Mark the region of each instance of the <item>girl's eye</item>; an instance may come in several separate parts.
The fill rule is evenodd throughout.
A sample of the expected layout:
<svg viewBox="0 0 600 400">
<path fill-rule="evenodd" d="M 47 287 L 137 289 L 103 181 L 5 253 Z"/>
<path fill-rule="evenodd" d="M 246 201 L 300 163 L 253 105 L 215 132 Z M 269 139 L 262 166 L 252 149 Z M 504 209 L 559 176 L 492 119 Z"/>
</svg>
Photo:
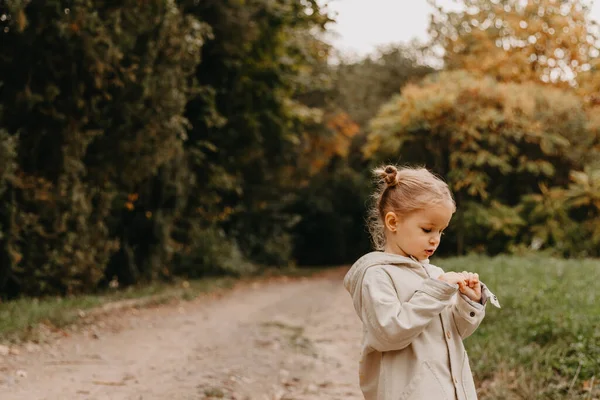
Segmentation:
<svg viewBox="0 0 600 400">
<path fill-rule="evenodd" d="M 431 231 L 431 229 L 427 229 L 423 228 L 421 229 L 426 233 L 430 233 Z"/>
</svg>

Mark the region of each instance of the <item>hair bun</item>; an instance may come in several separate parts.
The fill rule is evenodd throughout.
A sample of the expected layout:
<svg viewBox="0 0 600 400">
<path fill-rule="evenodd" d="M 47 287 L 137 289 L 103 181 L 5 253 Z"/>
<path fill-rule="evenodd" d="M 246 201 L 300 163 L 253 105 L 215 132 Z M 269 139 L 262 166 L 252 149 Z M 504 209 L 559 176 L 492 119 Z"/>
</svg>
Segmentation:
<svg viewBox="0 0 600 400">
<path fill-rule="evenodd" d="M 398 171 L 396 167 L 391 165 L 385 166 L 383 179 L 388 187 L 390 187 L 394 186 L 398 184 L 397 177 Z"/>
</svg>

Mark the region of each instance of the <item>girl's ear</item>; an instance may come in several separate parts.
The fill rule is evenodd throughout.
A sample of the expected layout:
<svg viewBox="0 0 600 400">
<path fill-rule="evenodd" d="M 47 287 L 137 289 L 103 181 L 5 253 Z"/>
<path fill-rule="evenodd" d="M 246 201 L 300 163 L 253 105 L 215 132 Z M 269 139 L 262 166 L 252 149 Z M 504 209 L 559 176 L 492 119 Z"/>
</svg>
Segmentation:
<svg viewBox="0 0 600 400">
<path fill-rule="evenodd" d="M 394 212 L 390 211 L 385 215 L 384 221 L 385 227 L 390 231 L 395 234 L 397 230 L 398 219 L 397 215 Z"/>
</svg>

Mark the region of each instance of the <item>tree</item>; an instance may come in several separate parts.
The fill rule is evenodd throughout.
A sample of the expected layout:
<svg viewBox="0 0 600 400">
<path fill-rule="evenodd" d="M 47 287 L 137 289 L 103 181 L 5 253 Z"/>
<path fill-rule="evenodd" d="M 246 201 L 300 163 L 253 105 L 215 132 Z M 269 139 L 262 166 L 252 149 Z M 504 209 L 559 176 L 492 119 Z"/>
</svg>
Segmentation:
<svg viewBox="0 0 600 400">
<path fill-rule="evenodd" d="M 295 199 L 298 184 L 305 175 L 297 166 L 305 147 L 303 141 L 306 135 L 320 134 L 321 130 L 311 131 L 312 126 L 320 123 L 320 111 L 303 102 L 299 95 L 308 91 L 316 82 L 312 77 L 317 65 L 327 59 L 327 47 L 315 37 L 315 32 L 322 31 L 329 20 L 316 1 L 279 0 L 275 1 L 255 0 L 246 2 L 209 0 L 200 2 L 180 1 L 184 12 L 208 23 L 212 28 L 212 40 L 208 41 L 202 51 L 203 62 L 196 71 L 196 78 L 200 86 L 209 88 L 193 98 L 188 105 L 186 115 L 192 124 L 186 145 L 194 157 L 194 173 L 199 178 L 193 208 L 199 210 L 194 217 L 207 229 L 222 230 L 227 238 L 240 247 L 243 254 L 259 264 L 281 265 L 290 261 L 292 251 L 289 231 L 297 218 L 287 210 Z"/>
<path fill-rule="evenodd" d="M 560 85 L 574 84 L 578 74 L 587 70 L 594 59 L 598 57 L 598 25 L 589 18 L 589 2 L 578 0 L 537 0 L 533 1 L 505 0 L 463 0 L 464 10 L 457 12 L 446 12 L 432 0 L 437 11 L 433 14 L 429 30 L 433 46 L 443 50 L 443 57 L 446 69 L 459 69 L 482 72 L 499 80 L 515 82 L 538 81 Z"/>
<path fill-rule="evenodd" d="M 377 113 L 378 109 L 394 95 L 399 93 L 404 85 L 410 82 L 417 81 L 433 71 L 434 69 L 419 62 L 417 44 L 393 46 L 381 49 L 376 53 L 365 57 L 355 62 L 349 62 L 343 61 L 338 65 L 334 67 L 334 92 L 331 97 L 334 104 L 349 115 L 362 129 L 366 128 L 369 121 Z"/>
<path fill-rule="evenodd" d="M 4 106 L 3 124 L 9 135 L 16 138 L 15 177 L 8 185 L 2 199 L 2 225 L 5 235 L 2 258 L 9 261 L 3 274 L 10 276 L 11 290 L 27 294 L 67 293 L 93 289 L 102 278 L 107 264 L 117 251 L 132 246 L 130 238 L 117 232 L 114 224 L 123 224 L 119 213 L 127 206 L 126 197 L 156 175 L 159 170 L 181 156 L 187 123 L 183 115 L 191 82 L 190 77 L 198 63 L 204 28 L 196 19 L 183 16 L 172 0 L 158 0 L 141 3 L 135 0 L 128 0 L 119 5 L 81 0 L 70 1 L 51 0 L 43 2 L 6 2 L 0 13 L 6 16 L 0 55 L 0 76 L 11 78 L 3 83 L 0 104 Z M 154 269 L 162 264 L 153 260 Z M 140 259 L 133 267 L 139 269 Z M 10 288 L 0 287 L 3 293 Z"/>
<path fill-rule="evenodd" d="M 3 207 L 0 211 L 0 220 L 2 221 L 0 225 L 0 288 L 7 288 L 15 286 L 15 277 L 12 270 L 9 268 L 14 262 L 19 260 L 20 254 L 11 251 L 10 240 L 11 231 L 13 221 L 10 217 L 11 213 L 11 209 L 7 207 Z M 16 162 L 16 153 L 18 138 L 10 135 L 0 127 L 0 198 L 4 197 L 7 189 L 15 178 Z M 13 296 L 17 294 L 15 291 L 5 293 Z M 0 122 L 2 119 L 2 110 L 0 107 Z"/>
<path fill-rule="evenodd" d="M 416 44 L 381 49 L 376 53 L 352 62 L 344 61 L 336 65 L 326 65 L 323 74 L 329 78 L 330 85 L 322 85 L 307 95 L 302 96 L 302 100 L 324 111 L 320 120 L 311 127 L 311 131 L 302 140 L 306 156 L 301 159 L 301 164 L 308 166 L 308 176 L 292 209 L 301 217 L 294 228 L 294 258 L 302 265 L 326 265 L 348 263 L 370 249 L 369 236 L 365 224 L 366 205 L 368 201 L 371 182 L 368 162 L 360 157 L 360 149 L 365 140 L 369 120 L 376 114 L 378 108 L 396 94 L 409 82 L 417 80 L 434 70 L 430 67 L 420 64 Z"/>
<path fill-rule="evenodd" d="M 524 208 L 529 217 L 531 240 L 549 247 L 562 256 L 593 257 L 600 257 L 600 223 L 600 174 L 598 168 L 585 167 L 583 171 L 572 171 L 571 180 L 567 187 L 542 187 L 541 193 L 529 195 L 524 198 Z"/>
<path fill-rule="evenodd" d="M 442 52 L 445 68 L 456 73 L 451 80 L 467 71 L 469 78 L 459 79 L 456 85 L 439 85 L 438 90 L 450 90 L 452 100 L 460 102 L 448 112 L 448 97 L 434 91 L 429 80 L 431 91 L 422 86 L 408 104 L 423 113 L 418 123 L 424 135 L 437 130 L 442 123 L 457 132 L 461 146 L 457 148 L 456 142 L 444 143 L 441 150 L 429 148 L 425 154 L 412 149 L 414 135 L 401 135 L 402 153 L 422 162 L 428 160 L 441 171 L 450 171 L 447 176 L 454 184 L 459 202 L 469 201 L 470 205 L 457 220 L 460 233 L 467 224 L 474 237 L 496 238 L 488 243 L 498 245 L 496 249 L 486 246 L 491 252 L 536 242 L 536 245 L 552 246 L 558 244 L 547 235 L 539 243 L 540 235 L 524 227 L 535 224 L 539 232 L 551 228 L 559 220 L 563 223 L 580 221 L 568 205 L 567 188 L 574 185 L 568 178 L 584 172 L 591 176 L 598 167 L 600 135 L 596 94 L 598 87 L 597 65 L 599 29 L 596 23 L 590 20 L 588 3 L 583 1 L 538 0 L 526 2 L 515 0 L 464 0 L 461 12 L 447 12 L 430 1 L 436 8 L 429 29 L 432 39 L 430 49 Z M 377 137 L 385 130 L 412 132 L 413 127 L 393 126 L 393 116 L 386 122 L 385 111 L 380 114 Z M 513 101 L 497 98 L 490 103 L 490 96 L 481 96 L 481 91 L 502 92 Z M 480 117 L 472 117 L 460 112 L 460 119 L 456 120 L 456 112 L 466 104 L 473 104 L 469 112 Z M 458 249 L 473 245 L 462 233 L 458 235 Z M 547 205 L 548 214 L 538 213 L 530 201 Z M 443 115 L 430 107 L 432 94 L 439 102 Z M 539 84 L 562 88 L 562 93 L 539 88 Z M 466 99 L 472 94 L 483 103 L 478 105 Z M 574 240 L 558 247 L 573 248 Z M 506 85 L 494 87 L 489 78 Z M 416 111 L 408 109 L 403 112 L 412 116 Z M 507 132 L 514 138 L 505 143 Z M 561 120 L 555 119 L 552 114 L 561 115 Z M 553 207 L 562 202 L 563 208 Z M 371 144 L 382 146 L 377 140 Z M 399 110 L 395 104 L 390 110 Z M 550 215 L 557 218 L 552 222 Z"/>
<path fill-rule="evenodd" d="M 403 162 L 425 164 L 447 180 L 456 196 L 459 210 L 456 222 L 458 252 L 462 253 L 466 248 L 486 244 L 490 238 L 500 245 L 495 251 L 505 250 L 512 240 L 518 241 L 524 219 L 519 216 L 518 208 L 523 196 L 539 192 L 539 185 L 566 186 L 569 181 L 569 171 L 581 168 L 588 137 L 586 114 L 580 99 L 570 91 L 534 84 L 499 83 L 494 79 L 460 71 L 452 71 L 430 76 L 418 85 L 410 85 L 398 96 L 385 105 L 372 123 L 365 154 L 376 161 L 399 159 Z"/>
</svg>

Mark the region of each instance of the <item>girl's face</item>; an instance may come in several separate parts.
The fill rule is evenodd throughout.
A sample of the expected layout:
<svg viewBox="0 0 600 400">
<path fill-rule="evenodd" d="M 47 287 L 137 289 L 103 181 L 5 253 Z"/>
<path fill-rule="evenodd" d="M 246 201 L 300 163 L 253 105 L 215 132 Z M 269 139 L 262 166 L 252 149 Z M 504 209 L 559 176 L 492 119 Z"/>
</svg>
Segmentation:
<svg viewBox="0 0 600 400">
<path fill-rule="evenodd" d="M 386 242 L 385 251 L 406 256 L 413 256 L 421 261 L 429 258 L 435 251 L 439 245 L 443 231 L 448 226 L 454 210 L 448 205 L 442 204 L 437 204 L 426 209 L 413 212 L 406 216 L 400 217 L 393 212 L 388 212 L 385 217 L 386 235 Z"/>
</svg>

